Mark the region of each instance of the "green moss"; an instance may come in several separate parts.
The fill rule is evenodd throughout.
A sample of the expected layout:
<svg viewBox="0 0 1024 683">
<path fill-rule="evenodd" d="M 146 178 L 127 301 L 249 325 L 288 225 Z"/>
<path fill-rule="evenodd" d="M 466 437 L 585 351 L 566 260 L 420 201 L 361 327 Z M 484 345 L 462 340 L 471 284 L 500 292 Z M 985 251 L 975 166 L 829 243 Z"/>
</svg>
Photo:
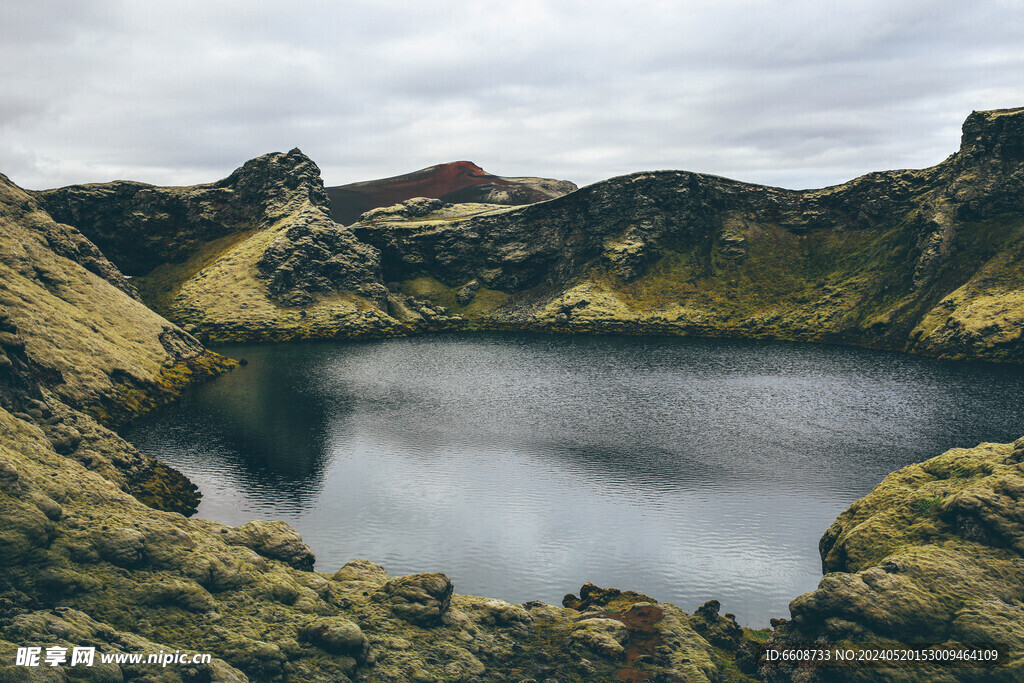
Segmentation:
<svg viewBox="0 0 1024 683">
<path fill-rule="evenodd" d="M 918 512 L 923 515 L 932 515 L 937 511 L 943 500 L 943 497 L 929 497 L 916 500 L 914 503 Z"/>
<path fill-rule="evenodd" d="M 744 639 L 752 641 L 756 643 L 763 644 L 772 633 L 772 628 L 756 629 L 742 628 Z"/>
<path fill-rule="evenodd" d="M 255 230 L 248 230 L 203 243 L 197 249 L 187 260 L 181 263 L 167 263 L 159 266 L 146 275 L 133 280 L 144 302 L 154 310 L 165 315 L 170 309 L 174 298 L 178 293 L 182 284 L 192 278 L 231 250 L 254 234 Z"/>
<path fill-rule="evenodd" d="M 422 276 L 402 282 L 400 292 L 414 298 L 428 301 L 433 304 L 443 306 L 451 313 L 463 316 L 472 321 L 478 321 L 490 315 L 514 298 L 510 294 L 485 287 L 480 287 L 470 302 L 464 305 L 458 303 L 456 289 L 447 286 L 431 276 Z"/>
<path fill-rule="evenodd" d="M 114 390 L 97 404 L 84 407 L 83 412 L 95 418 L 102 424 L 109 427 L 118 427 L 143 414 L 178 397 L 189 384 L 207 379 L 236 367 L 239 362 L 210 351 L 205 351 L 197 356 L 175 364 L 162 370 L 152 382 L 140 385 L 136 381 L 129 378 L 114 379 Z"/>
</svg>

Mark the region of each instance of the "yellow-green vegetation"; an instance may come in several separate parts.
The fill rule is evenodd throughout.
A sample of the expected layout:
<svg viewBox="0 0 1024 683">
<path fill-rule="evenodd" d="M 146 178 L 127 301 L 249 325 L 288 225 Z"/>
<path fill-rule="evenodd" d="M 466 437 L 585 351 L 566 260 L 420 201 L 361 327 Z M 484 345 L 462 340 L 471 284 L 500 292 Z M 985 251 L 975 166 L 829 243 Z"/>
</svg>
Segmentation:
<svg viewBox="0 0 1024 683">
<path fill-rule="evenodd" d="M 194 511 L 198 498 L 194 485 L 177 472 L 135 450 L 103 426 L 115 426 L 177 396 L 188 383 L 229 370 L 236 362 L 205 350 L 200 343 L 129 296 L 115 268 L 78 242 L 84 239 L 74 230 L 54 223 L 29 195 L 0 177 L 0 341 L 0 400 L 10 411 L 37 424 L 55 448 L 155 507 L 187 513 Z"/>
<path fill-rule="evenodd" d="M 900 260 L 906 258 L 905 249 L 899 246 L 899 229 L 877 232 L 816 233 L 797 235 L 776 225 L 753 225 L 732 234 L 743 238 L 746 254 L 741 264 L 722 257 L 718 244 L 703 254 L 700 245 L 683 251 L 665 250 L 646 273 L 627 283 L 600 267 L 545 308 L 545 314 L 554 317 L 563 305 L 587 300 L 588 305 L 572 309 L 572 326 L 624 323 L 659 328 L 663 331 L 711 336 L 736 336 L 871 343 L 890 326 L 891 311 L 899 305 L 896 287 Z"/>
<path fill-rule="evenodd" d="M 477 322 L 486 319 L 503 305 L 513 298 L 510 294 L 484 287 L 477 288 L 470 302 L 463 304 L 458 301 L 458 290 L 447 286 L 431 276 L 422 276 L 405 281 L 400 284 L 400 291 L 408 296 L 442 306 L 470 321 Z"/>
<path fill-rule="evenodd" d="M 1022 348 L 1021 331 L 1024 327 L 1024 260 L 1021 255 L 1024 244 L 1024 221 L 1016 215 L 982 223 L 977 226 L 977 239 L 965 246 L 980 265 L 966 282 L 941 299 L 922 319 L 912 332 L 910 346 L 912 350 L 959 359 L 982 356 L 994 360 L 1018 360 Z"/>
<path fill-rule="evenodd" d="M 947 257 L 945 271 L 928 284 L 914 283 L 914 216 L 884 230 L 826 231 L 795 234 L 779 225 L 729 221 L 729 244 L 719 239 L 685 248 L 662 248 L 653 264 L 637 278 L 627 282 L 600 264 L 569 285 L 546 296 L 531 317 L 568 331 L 642 331 L 707 336 L 733 336 L 833 342 L 904 349 L 939 356 L 1019 361 L 1024 270 L 1020 267 L 1021 218 L 1004 216 L 961 227 L 956 250 Z M 743 245 L 743 259 L 726 256 L 739 243 Z"/>
<path fill-rule="evenodd" d="M 135 278 L 133 282 L 144 302 L 155 311 L 166 317 L 171 313 L 171 305 L 182 284 L 189 281 L 215 262 L 238 244 L 253 236 L 253 230 L 240 232 L 207 242 L 203 243 L 198 250 L 182 263 L 165 263 L 157 267 L 144 276 Z"/>
<path fill-rule="evenodd" d="M 448 308 L 454 308 L 457 304 L 455 291 L 434 278 L 429 276 L 423 276 L 406 281 L 401 284 L 401 292 L 414 298 L 423 299 Z"/>
<path fill-rule="evenodd" d="M 269 297 L 266 283 L 257 276 L 257 262 L 269 245 L 289 226 L 285 219 L 271 228 L 235 235 L 213 242 L 183 264 L 161 266 L 148 275 L 139 278 L 141 295 L 159 311 L 182 325 L 191 325 L 210 342 L 228 342 L 254 340 L 279 341 L 370 335 L 408 334 L 409 329 L 363 298 L 350 292 L 320 295 L 304 306 L 284 306 Z"/>
<path fill-rule="evenodd" d="M 439 228 L 447 223 L 477 216 L 501 214 L 513 210 L 515 206 L 470 202 L 451 204 L 434 199 L 416 198 L 387 207 L 382 207 L 366 212 L 359 220 L 372 223 L 397 221 L 406 225 L 414 224 L 421 228 L 425 223 Z"/>
<path fill-rule="evenodd" d="M 1024 671 L 1024 499 L 1024 438 L 1012 444 L 985 443 L 970 449 L 954 449 L 922 463 L 911 465 L 891 474 L 869 494 L 840 515 L 820 541 L 825 575 L 817 589 L 791 602 L 792 620 L 774 633 L 769 642 L 780 645 L 823 638 L 830 642 L 874 643 L 901 642 L 998 644 L 1008 653 L 1003 667 L 985 670 L 918 668 L 884 672 L 853 670 L 835 674 L 836 680 L 946 680 L 1020 680 Z"/>
<path fill-rule="evenodd" d="M 55 238 L 45 231 L 60 229 L 27 195 L 8 183 L 0 182 L 0 242 L 4 247 L 0 254 L 0 306 L 16 325 L 28 355 L 40 368 L 40 375 L 62 378 L 49 387 L 63 400 L 74 406 L 94 405 L 118 392 L 119 379 L 145 385 L 154 384 L 173 364 L 196 358 L 204 352 L 199 344 L 142 304 L 73 260 L 56 255 L 49 244 Z"/>
</svg>

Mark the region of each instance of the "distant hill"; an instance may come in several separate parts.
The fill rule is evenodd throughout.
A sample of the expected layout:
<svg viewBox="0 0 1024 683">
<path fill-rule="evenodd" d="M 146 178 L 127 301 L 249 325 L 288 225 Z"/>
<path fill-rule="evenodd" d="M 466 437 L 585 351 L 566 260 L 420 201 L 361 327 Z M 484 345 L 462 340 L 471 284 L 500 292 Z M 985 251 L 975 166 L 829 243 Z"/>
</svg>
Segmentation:
<svg viewBox="0 0 1024 683">
<path fill-rule="evenodd" d="M 451 203 L 481 203 L 511 205 L 525 205 L 559 197 L 578 189 L 571 181 L 526 177 L 501 177 L 490 174 L 471 161 L 456 161 L 426 168 L 403 175 L 325 188 L 330 199 L 332 218 L 339 223 L 348 224 L 358 220 L 361 214 L 371 209 L 395 204 L 414 197 L 436 198 Z"/>
</svg>

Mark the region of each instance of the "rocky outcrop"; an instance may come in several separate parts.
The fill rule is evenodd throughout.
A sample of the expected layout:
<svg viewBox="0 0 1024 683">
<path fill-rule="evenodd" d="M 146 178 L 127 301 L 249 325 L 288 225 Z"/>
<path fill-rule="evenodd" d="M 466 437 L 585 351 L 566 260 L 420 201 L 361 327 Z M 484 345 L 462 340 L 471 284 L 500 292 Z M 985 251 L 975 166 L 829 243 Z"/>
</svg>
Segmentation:
<svg viewBox="0 0 1024 683">
<path fill-rule="evenodd" d="M 386 334 L 403 325 L 387 315 L 387 293 L 380 281 L 378 252 L 330 218 L 328 200 L 317 165 L 296 149 L 285 154 L 273 153 L 251 160 L 220 182 L 189 187 L 156 187 L 130 181 L 67 187 L 35 193 L 39 203 L 57 220 L 72 224 L 136 279 L 148 304 L 162 314 L 212 340 L 275 339 Z"/>
<path fill-rule="evenodd" d="M 544 201 L 567 194 L 577 189 L 576 185 L 568 181 L 526 177 L 506 178 L 492 175 L 470 161 L 456 161 L 427 168 L 411 173 L 393 177 L 325 188 L 331 200 L 332 217 L 340 223 L 347 224 L 357 220 L 361 214 L 376 208 L 396 204 L 415 197 L 433 198 L 449 203 L 476 203 L 506 205 L 521 205 Z"/>
<path fill-rule="evenodd" d="M 267 282 L 269 295 L 275 302 L 289 306 L 301 306 L 314 302 L 314 294 L 327 294 L 348 291 L 360 294 L 381 308 L 385 306 L 386 290 L 378 281 L 377 250 L 359 241 L 348 231 L 328 219 L 322 212 L 306 208 L 295 217 L 287 229 L 279 233 L 255 263 L 258 271 Z"/>
<path fill-rule="evenodd" d="M 737 666 L 737 654 L 742 644 L 756 651 L 756 645 L 735 623 L 734 615 L 718 616 L 718 603 L 713 600 L 689 617 L 674 605 L 660 603 L 643 594 L 615 589 L 606 589 L 587 583 L 582 586 L 579 597 L 571 594 L 565 596 L 562 604 L 580 613 L 568 638 L 576 651 L 616 661 L 619 668 L 616 675 L 619 680 L 649 680 L 652 665 L 663 669 L 652 678 L 669 681 L 716 680 L 748 680 Z M 693 644 L 705 642 L 712 646 L 696 656 L 692 655 Z M 729 637 L 716 642 L 713 638 L 727 632 Z M 749 673 L 754 673 L 754 667 L 748 667 Z"/>
<path fill-rule="evenodd" d="M 955 449 L 920 464 L 911 465 L 888 476 L 878 487 L 839 516 L 823 537 L 820 546 L 825 575 L 816 590 L 798 597 L 790 604 L 792 619 L 778 626 L 767 644 L 780 649 L 795 643 L 818 643 L 844 647 L 883 647 L 909 643 L 923 643 L 945 647 L 993 645 L 1003 649 L 1003 662 L 994 668 L 911 665 L 889 668 L 832 668 L 822 671 L 806 665 L 795 667 L 762 662 L 761 673 L 771 681 L 858 680 L 1020 680 L 1024 673 L 1024 456 L 1024 439 L 1012 444 L 982 444 L 972 449 Z"/>
<path fill-rule="evenodd" d="M 410 623 L 422 626 L 441 625 L 449 608 L 454 587 L 448 577 L 440 573 L 432 573 L 402 577 L 388 581 L 374 594 L 374 598 L 387 605 L 395 615 Z"/>
<path fill-rule="evenodd" d="M 211 184 L 186 187 L 159 187 L 131 181 L 120 181 L 73 186 L 33 193 L 40 204 L 56 221 L 77 227 L 127 274 L 142 276 L 161 264 L 182 262 L 201 248 L 204 243 L 271 223 L 303 202 L 322 207 L 327 205 L 317 166 L 297 149 L 285 154 L 268 154 L 249 161 L 226 178 Z"/>
<path fill-rule="evenodd" d="M 264 557 L 281 561 L 296 569 L 312 571 L 315 561 L 315 556 L 297 533 L 285 523 L 258 520 L 254 520 L 242 526 L 228 530 L 223 537 L 228 544 L 248 547 Z"/>
</svg>

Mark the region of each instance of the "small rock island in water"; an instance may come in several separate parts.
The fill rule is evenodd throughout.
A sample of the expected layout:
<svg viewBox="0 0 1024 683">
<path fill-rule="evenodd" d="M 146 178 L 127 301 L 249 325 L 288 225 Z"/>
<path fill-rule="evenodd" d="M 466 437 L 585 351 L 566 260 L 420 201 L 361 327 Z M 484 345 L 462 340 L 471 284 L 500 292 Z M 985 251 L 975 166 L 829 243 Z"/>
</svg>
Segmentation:
<svg viewBox="0 0 1024 683">
<path fill-rule="evenodd" d="M 1024 675 L 1024 440 L 952 450 L 895 472 L 836 519 L 819 542 L 824 576 L 816 590 L 797 597 L 767 632 L 746 630 L 713 599 L 691 614 L 646 594 L 587 584 L 557 605 L 461 595 L 443 572 L 392 577 L 370 557 L 316 570 L 314 555 L 294 530 L 280 521 L 255 521 L 236 527 L 191 517 L 201 495 L 186 477 L 132 446 L 114 431 L 197 382 L 232 369 L 238 362 L 205 349 L 208 343 L 387 337 L 451 329 L 742 337 L 849 344 L 962 361 L 1024 362 L 1024 109 L 974 112 L 964 123 L 961 149 L 934 168 L 875 173 L 822 190 L 790 191 L 689 172 L 636 173 L 578 189 L 564 181 L 494 177 L 465 162 L 344 188 L 324 188 L 317 166 L 297 149 L 252 159 L 223 181 L 186 188 L 117 182 L 29 192 L 0 179 L 0 679 L 44 678 L 48 669 L 16 666 L 18 649 L 95 647 L 98 654 L 176 652 L 213 653 L 211 661 L 165 668 L 106 658 L 90 671 L 107 680 L 471 681 L 1020 680 Z M 934 660 L 903 668 L 877 661 L 817 670 L 807 653 L 862 651 L 892 658 L 912 643 L 942 646 L 931 653 L 963 653 L 958 666 Z M 358 202 L 398 202 L 369 208 L 350 223 L 331 207 L 331 196 Z M 1000 651 L 998 667 L 965 658 L 983 647 Z"/>
</svg>

